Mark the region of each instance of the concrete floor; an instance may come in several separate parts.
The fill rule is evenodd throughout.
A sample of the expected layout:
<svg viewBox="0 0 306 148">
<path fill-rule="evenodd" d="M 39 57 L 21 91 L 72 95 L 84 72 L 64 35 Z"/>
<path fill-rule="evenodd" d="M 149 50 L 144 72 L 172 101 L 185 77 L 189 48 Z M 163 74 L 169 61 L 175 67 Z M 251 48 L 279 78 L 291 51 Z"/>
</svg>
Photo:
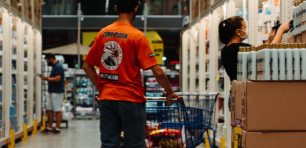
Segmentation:
<svg viewBox="0 0 306 148">
<path fill-rule="evenodd" d="M 48 133 L 49 134 L 40 133 L 37 135 L 33 136 L 29 136 L 28 141 L 25 143 L 19 142 L 21 143 L 16 144 L 16 148 L 98 148 L 100 147 L 99 120 L 93 119 L 95 120 L 73 120 L 69 122 L 69 128 L 67 129 L 62 129 L 61 133 L 57 135 L 56 134 Z"/>
<path fill-rule="evenodd" d="M 100 138 L 99 127 L 99 120 L 93 120 L 75 120 L 69 121 L 69 128 L 67 129 L 62 129 L 61 133 L 57 135 L 57 134 L 50 133 L 46 134 L 44 133 L 40 133 L 37 135 L 33 136 L 29 136 L 28 140 L 25 144 L 21 142 L 16 144 L 16 148 L 99 148 L 100 146 L 100 141 L 99 136 Z M 204 148 L 203 144 L 197 147 L 198 148 Z"/>
</svg>

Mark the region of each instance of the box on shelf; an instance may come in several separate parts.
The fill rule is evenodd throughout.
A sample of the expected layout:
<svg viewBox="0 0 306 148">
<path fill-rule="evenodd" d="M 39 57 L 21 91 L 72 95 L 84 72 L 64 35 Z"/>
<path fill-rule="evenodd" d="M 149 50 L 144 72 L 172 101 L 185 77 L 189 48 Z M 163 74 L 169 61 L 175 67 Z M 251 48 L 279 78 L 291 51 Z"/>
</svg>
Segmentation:
<svg viewBox="0 0 306 148">
<path fill-rule="evenodd" d="M 243 83 L 242 81 L 234 81 L 232 84 L 231 95 L 232 99 L 231 108 L 231 125 L 233 126 L 237 126 L 241 125 L 242 109 L 241 111 L 242 106 L 241 97 L 243 95 L 240 95 L 242 89 Z"/>
<path fill-rule="evenodd" d="M 241 121 L 241 126 L 244 130 L 249 131 L 289 131 L 306 130 L 306 113 L 306 82 L 299 81 L 283 82 L 240 82 L 234 81 L 232 91 L 234 103 L 233 108 L 232 123 L 233 127 L 238 125 L 236 121 Z"/>
<path fill-rule="evenodd" d="M 232 133 L 232 147 L 247 148 L 299 148 L 306 147 L 306 132 L 249 132 L 241 130 L 241 131 L 237 133 L 237 129 L 234 129 Z"/>
</svg>

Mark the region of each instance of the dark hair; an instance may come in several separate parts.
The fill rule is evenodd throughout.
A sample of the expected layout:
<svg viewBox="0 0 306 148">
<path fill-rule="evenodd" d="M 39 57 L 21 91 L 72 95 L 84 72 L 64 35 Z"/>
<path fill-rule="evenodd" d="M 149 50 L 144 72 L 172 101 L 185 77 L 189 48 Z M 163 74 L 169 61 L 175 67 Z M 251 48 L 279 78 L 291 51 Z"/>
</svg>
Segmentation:
<svg viewBox="0 0 306 148">
<path fill-rule="evenodd" d="M 50 53 L 48 53 L 45 55 L 45 59 L 56 59 L 55 55 Z"/>
<path fill-rule="evenodd" d="M 234 16 L 220 22 L 219 27 L 219 37 L 222 43 L 226 45 L 227 44 L 228 44 L 233 37 L 234 37 L 236 30 L 241 28 L 242 26 L 242 21 L 245 20 L 241 17 L 239 16 Z"/>
<path fill-rule="evenodd" d="M 116 0 L 115 5 L 117 6 L 117 10 L 118 14 L 123 13 L 128 13 L 134 11 L 134 8 L 135 10 L 136 6 L 140 6 L 141 2 L 140 0 Z"/>
</svg>

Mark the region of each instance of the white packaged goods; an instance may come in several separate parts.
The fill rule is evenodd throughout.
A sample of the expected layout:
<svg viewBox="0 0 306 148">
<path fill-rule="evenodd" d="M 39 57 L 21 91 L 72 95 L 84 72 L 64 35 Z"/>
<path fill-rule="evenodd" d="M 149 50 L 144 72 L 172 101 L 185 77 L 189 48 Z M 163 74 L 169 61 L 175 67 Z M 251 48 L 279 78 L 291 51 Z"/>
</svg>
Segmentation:
<svg viewBox="0 0 306 148">
<path fill-rule="evenodd" d="M 286 80 L 286 61 L 285 50 L 282 44 L 281 44 L 277 45 L 277 46 L 279 54 L 279 80 Z"/>
<path fill-rule="evenodd" d="M 287 44 L 286 46 L 285 44 L 286 59 L 286 80 L 293 80 L 293 59 L 292 50 L 291 46 Z"/>
<path fill-rule="evenodd" d="M 251 47 L 251 49 L 249 53 L 248 60 L 248 79 L 251 80 L 256 80 L 256 72 L 257 74 L 256 67 L 256 49 L 255 47 Z"/>
<path fill-rule="evenodd" d="M 247 68 L 248 70 L 247 66 L 248 68 L 247 62 L 248 64 L 247 60 L 248 62 L 248 57 L 249 51 L 248 53 L 248 48 L 244 48 L 244 51 L 242 53 L 242 60 L 241 64 L 242 68 L 241 68 L 242 70 L 241 75 L 241 79 L 242 81 L 246 81 L 247 79 Z"/>
<path fill-rule="evenodd" d="M 306 80 L 306 42 L 305 44 L 304 42 L 303 47 L 301 50 L 301 72 L 302 70 L 301 74 L 301 78 L 302 80 Z"/>
<path fill-rule="evenodd" d="M 301 79 L 300 75 L 301 73 L 300 68 L 300 64 L 301 60 L 300 51 L 302 49 L 300 49 L 298 44 L 293 44 L 292 48 L 293 47 L 292 51 L 293 53 L 293 76 L 294 80 L 299 80 Z"/>
<path fill-rule="evenodd" d="M 242 62 L 242 53 L 243 47 L 240 47 L 239 50 L 237 60 L 237 80 L 241 80 L 241 76 L 242 68 L 241 70 Z"/>
<path fill-rule="evenodd" d="M 240 78 L 244 81 L 244 69 L 243 69 L 246 64 L 247 68 L 247 76 L 248 80 L 274 81 L 283 80 L 281 81 L 287 80 L 291 81 L 292 80 L 306 80 L 306 42 L 301 44 L 283 44 L 263 45 L 256 47 L 252 47 L 241 50 L 246 52 L 241 52 L 240 59 L 240 66 L 241 72 L 239 73 L 241 77 Z M 247 56 L 247 62 L 248 63 L 244 64 L 244 56 Z M 255 71 L 257 73 L 252 73 Z"/>
<path fill-rule="evenodd" d="M 256 55 L 257 63 L 256 62 L 257 68 L 257 80 L 271 80 L 271 66 L 270 68 L 271 60 L 271 56 L 270 49 L 268 49 L 268 45 L 262 45 L 262 50 L 259 50 Z"/>
<path fill-rule="evenodd" d="M 271 65 L 272 69 L 271 67 L 272 73 L 272 80 L 279 80 L 279 63 L 278 50 L 275 45 L 272 45 L 268 47 L 271 49 L 271 56 L 272 62 L 271 60 L 272 67 Z"/>
<path fill-rule="evenodd" d="M 297 1 L 294 3 L 293 16 L 293 27 L 294 29 L 292 33 L 293 35 L 297 35 L 305 31 L 306 29 L 306 1 L 304 0 L 305 1 L 299 0 L 301 1 Z"/>
</svg>

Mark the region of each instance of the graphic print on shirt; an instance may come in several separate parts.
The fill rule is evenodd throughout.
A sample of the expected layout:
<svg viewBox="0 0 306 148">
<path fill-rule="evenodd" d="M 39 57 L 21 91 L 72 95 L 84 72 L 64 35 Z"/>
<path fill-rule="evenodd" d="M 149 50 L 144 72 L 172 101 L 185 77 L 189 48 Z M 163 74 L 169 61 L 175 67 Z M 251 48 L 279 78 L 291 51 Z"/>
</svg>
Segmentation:
<svg viewBox="0 0 306 148">
<path fill-rule="evenodd" d="M 117 42 L 113 41 L 110 41 L 105 44 L 103 51 L 101 62 L 104 67 L 105 68 L 109 70 L 116 70 L 118 68 L 122 61 L 123 55 L 121 47 Z"/>
</svg>

